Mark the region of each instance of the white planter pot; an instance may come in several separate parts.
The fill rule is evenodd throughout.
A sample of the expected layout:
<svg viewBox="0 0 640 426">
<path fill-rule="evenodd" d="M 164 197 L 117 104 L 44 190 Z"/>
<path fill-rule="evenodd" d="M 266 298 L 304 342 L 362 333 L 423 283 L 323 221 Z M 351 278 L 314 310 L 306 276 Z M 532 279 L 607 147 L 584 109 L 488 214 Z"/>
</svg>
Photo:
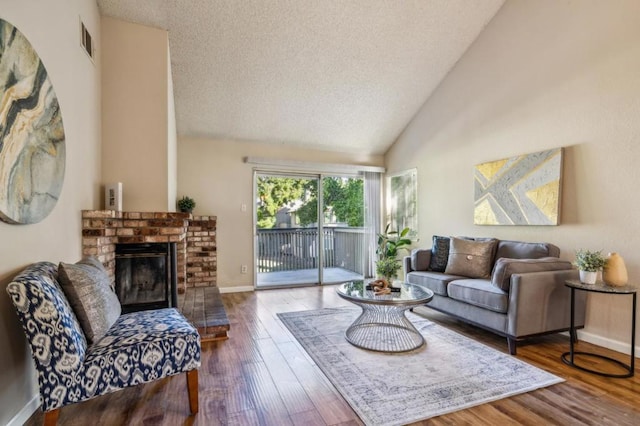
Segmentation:
<svg viewBox="0 0 640 426">
<path fill-rule="evenodd" d="M 592 272 L 579 270 L 580 281 L 585 284 L 595 284 L 597 276 L 597 272 Z"/>
</svg>

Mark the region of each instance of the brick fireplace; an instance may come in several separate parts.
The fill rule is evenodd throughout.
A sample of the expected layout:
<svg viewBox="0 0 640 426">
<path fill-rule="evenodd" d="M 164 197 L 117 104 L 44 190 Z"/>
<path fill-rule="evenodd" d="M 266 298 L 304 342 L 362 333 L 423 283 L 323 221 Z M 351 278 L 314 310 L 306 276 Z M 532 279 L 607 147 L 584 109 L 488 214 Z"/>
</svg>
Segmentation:
<svg viewBox="0 0 640 426">
<path fill-rule="evenodd" d="M 82 215 L 82 237 L 83 255 L 95 255 L 106 267 L 113 283 L 115 275 L 116 244 L 147 243 L 175 243 L 177 250 L 177 276 L 178 292 L 183 293 L 187 287 L 202 287 L 217 286 L 216 216 L 196 216 L 186 213 L 154 212 L 120 212 L 109 210 L 83 210 Z"/>
</svg>

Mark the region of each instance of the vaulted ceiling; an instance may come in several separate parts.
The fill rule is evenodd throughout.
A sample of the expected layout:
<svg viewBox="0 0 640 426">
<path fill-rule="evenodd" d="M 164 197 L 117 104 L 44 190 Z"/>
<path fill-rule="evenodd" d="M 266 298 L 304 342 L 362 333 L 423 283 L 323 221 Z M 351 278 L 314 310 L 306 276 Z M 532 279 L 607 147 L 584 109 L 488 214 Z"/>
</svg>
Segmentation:
<svg viewBox="0 0 640 426">
<path fill-rule="evenodd" d="M 138 0 L 97 0 L 101 13 L 115 18 L 168 30 L 170 47 L 178 134 L 219 139 L 247 140 L 288 144 L 333 151 L 381 154 L 387 150 L 435 89 L 503 4 L 504 0 Z"/>
</svg>

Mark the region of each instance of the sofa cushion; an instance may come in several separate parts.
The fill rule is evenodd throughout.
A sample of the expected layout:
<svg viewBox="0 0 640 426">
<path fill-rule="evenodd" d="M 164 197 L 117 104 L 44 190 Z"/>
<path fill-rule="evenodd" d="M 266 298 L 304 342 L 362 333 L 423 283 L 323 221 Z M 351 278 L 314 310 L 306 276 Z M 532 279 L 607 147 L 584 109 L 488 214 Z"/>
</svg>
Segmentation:
<svg viewBox="0 0 640 426">
<path fill-rule="evenodd" d="M 94 373 L 83 376 L 82 381 L 74 383 L 76 388 L 69 389 L 69 393 L 63 396 L 71 402 L 82 400 L 129 386 L 152 381 L 164 377 L 188 371 L 199 367 L 201 362 L 200 338 L 197 331 L 182 314 L 174 308 L 166 308 L 122 314 L 104 336 L 88 349 L 85 364 L 85 371 Z"/>
<path fill-rule="evenodd" d="M 508 308 L 508 293 L 492 285 L 489 280 L 477 279 L 463 279 L 450 282 L 447 288 L 447 293 L 450 298 L 466 303 L 500 313 L 506 313 Z"/>
<path fill-rule="evenodd" d="M 468 240 L 454 237 L 451 237 L 450 242 L 449 257 L 445 273 L 451 275 L 459 275 L 472 278 L 489 278 L 492 270 L 494 254 L 497 240 L 479 241 Z"/>
<path fill-rule="evenodd" d="M 415 284 L 427 288 L 437 294 L 443 296 L 447 296 L 447 286 L 449 282 L 465 278 L 461 276 L 443 274 L 443 273 L 427 271 L 415 271 L 407 274 L 406 281 L 411 284 Z"/>
<path fill-rule="evenodd" d="M 60 263 L 58 271 L 60 284 L 70 303 L 83 329 L 89 344 L 99 340 L 119 317 L 121 313 L 121 306 L 117 297 L 110 286 L 110 279 L 103 267 L 95 266 L 91 259 L 84 259 L 75 264 Z"/>
<path fill-rule="evenodd" d="M 537 272 L 563 270 L 572 269 L 571 262 L 558 259 L 554 257 L 545 257 L 537 259 L 518 259 L 500 258 L 496 261 L 491 280 L 492 285 L 504 291 L 509 291 L 510 287 L 510 281 L 511 275 L 516 274 L 532 272 Z"/>
<path fill-rule="evenodd" d="M 559 249 L 556 251 L 552 249 L 556 247 L 546 243 L 533 243 L 517 241 L 504 240 L 500 240 L 497 247 L 496 259 L 502 258 L 521 259 L 536 259 L 546 257 L 559 257 Z"/>
<path fill-rule="evenodd" d="M 441 272 L 445 272 L 448 261 L 450 242 L 450 238 L 446 237 L 438 236 L 434 235 L 432 241 L 431 256 L 428 269 L 432 271 Z"/>
</svg>

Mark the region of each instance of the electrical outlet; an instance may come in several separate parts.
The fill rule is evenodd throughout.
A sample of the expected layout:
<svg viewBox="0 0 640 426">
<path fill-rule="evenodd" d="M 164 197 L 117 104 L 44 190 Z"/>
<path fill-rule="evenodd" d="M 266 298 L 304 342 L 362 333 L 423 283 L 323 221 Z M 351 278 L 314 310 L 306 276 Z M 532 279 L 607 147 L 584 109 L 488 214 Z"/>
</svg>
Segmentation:
<svg viewBox="0 0 640 426">
<path fill-rule="evenodd" d="M 247 265 L 241 265 L 241 272 L 242 274 L 246 274 L 248 271 Z"/>
<path fill-rule="evenodd" d="M 241 210 L 242 212 L 246 212 L 247 208 L 247 205 L 243 203 L 242 205 L 241 203 Z"/>
</svg>

